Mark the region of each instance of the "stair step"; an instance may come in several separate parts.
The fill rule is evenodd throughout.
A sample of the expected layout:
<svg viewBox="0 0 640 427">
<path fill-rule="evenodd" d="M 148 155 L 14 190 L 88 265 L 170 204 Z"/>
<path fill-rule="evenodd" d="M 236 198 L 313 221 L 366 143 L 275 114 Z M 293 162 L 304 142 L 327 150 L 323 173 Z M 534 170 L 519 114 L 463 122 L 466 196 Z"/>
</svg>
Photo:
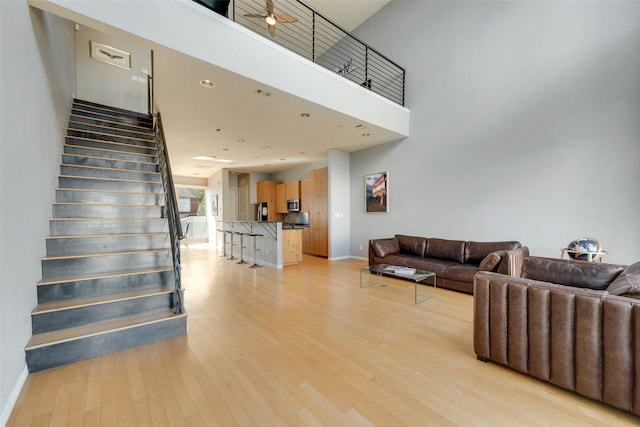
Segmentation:
<svg viewBox="0 0 640 427">
<path fill-rule="evenodd" d="M 163 210 L 163 206 L 145 205 L 109 204 L 68 203 L 53 203 L 53 216 L 56 218 L 160 218 Z"/>
<path fill-rule="evenodd" d="M 157 172 L 158 165 L 154 162 L 149 162 L 129 161 L 105 157 L 73 154 L 62 154 L 62 163 L 66 165 L 87 166 L 122 170 L 151 172 Z"/>
<path fill-rule="evenodd" d="M 157 163 L 157 154 L 149 154 L 133 153 L 119 150 L 107 149 L 100 147 L 91 147 L 69 144 L 64 144 L 64 154 L 70 154 L 83 155 L 128 161 L 153 163 Z"/>
<path fill-rule="evenodd" d="M 147 138 L 128 137 L 111 133 L 99 132 L 95 132 L 87 130 L 68 128 L 67 131 L 67 137 L 83 138 L 102 141 L 112 143 L 110 142 L 115 142 L 139 147 L 156 148 L 155 140 L 150 140 Z"/>
<path fill-rule="evenodd" d="M 85 253 L 113 252 L 120 251 L 137 251 L 161 249 L 170 249 L 170 238 L 168 233 L 137 233 L 135 234 L 86 235 L 80 236 L 56 236 L 48 237 L 46 241 L 47 256 L 75 255 Z"/>
<path fill-rule="evenodd" d="M 156 249 L 158 250 L 131 251 L 96 253 L 69 255 L 51 256 L 47 256 L 42 259 L 42 277 L 47 278 L 85 274 L 97 274 L 122 271 L 137 268 L 141 269 L 172 266 L 173 262 L 171 250 L 167 249 Z"/>
<path fill-rule="evenodd" d="M 95 125 L 128 131 L 138 132 L 142 133 L 147 132 L 154 132 L 149 126 L 142 126 L 132 125 L 111 120 L 107 117 L 108 118 L 98 118 L 87 115 L 79 115 L 71 114 L 70 119 L 71 122 L 88 124 L 91 125 Z"/>
<path fill-rule="evenodd" d="M 156 205 L 160 206 L 164 205 L 165 198 L 164 194 L 160 193 L 125 192 L 119 191 L 105 191 L 89 189 L 56 188 L 56 202 L 83 203 L 94 203 L 135 204 Z"/>
<path fill-rule="evenodd" d="M 126 116 L 122 116 L 101 110 L 93 109 L 83 106 L 77 106 L 72 108 L 70 115 L 88 117 L 103 120 L 112 121 L 132 126 L 137 126 L 152 129 L 153 125 L 152 120 Z"/>
<path fill-rule="evenodd" d="M 178 336 L 186 333 L 187 313 L 174 314 L 172 310 L 165 310 L 125 318 L 41 334 L 34 335 L 25 348 L 28 368 L 31 373 L 77 361 L 87 359 L 105 354 Z"/>
<path fill-rule="evenodd" d="M 96 297 L 75 299 L 38 305 L 32 313 L 32 333 L 37 334 L 51 332 L 62 329 L 77 327 L 124 317 L 167 309 L 172 309 L 174 304 L 173 295 L 174 289 L 147 289 L 137 291 Z"/>
<path fill-rule="evenodd" d="M 162 184 L 160 183 L 141 180 L 126 180 L 110 178 L 79 177 L 75 176 L 68 176 L 60 175 L 58 181 L 60 187 L 69 188 L 86 189 L 110 190 L 132 192 L 149 192 L 156 193 L 162 191 Z"/>
<path fill-rule="evenodd" d="M 76 309 L 79 308 L 97 306 L 116 302 L 142 298 L 150 296 L 171 294 L 176 289 L 158 288 L 152 288 L 140 290 L 110 294 L 102 296 L 89 297 L 85 298 L 76 298 L 72 300 L 67 300 L 55 302 L 38 304 L 33 310 L 31 314 L 37 316 L 50 313 Z"/>
<path fill-rule="evenodd" d="M 79 108 L 85 108 L 92 109 L 97 111 L 106 112 L 120 116 L 131 117 L 137 118 L 150 121 L 153 119 L 149 114 L 132 111 L 121 108 L 98 103 L 77 98 L 73 100 L 73 106 Z"/>
<path fill-rule="evenodd" d="M 137 269 L 115 273 L 111 272 L 102 274 L 70 276 L 43 279 L 37 284 L 38 303 L 45 303 L 68 300 L 75 298 L 88 298 L 129 291 L 160 287 L 174 290 L 175 284 L 173 266 L 161 268 Z"/>
<path fill-rule="evenodd" d="M 87 147 L 90 148 L 99 148 L 127 152 L 135 154 L 143 154 L 156 155 L 156 148 L 142 146 L 120 142 L 115 142 L 83 137 L 65 136 L 65 144 Z"/>
<path fill-rule="evenodd" d="M 50 221 L 50 236 L 57 236 L 96 235 L 146 233 L 160 233 L 169 231 L 167 219 L 163 218 L 146 219 L 138 218 L 112 218 L 108 219 L 86 218 L 52 218 Z"/>
<path fill-rule="evenodd" d="M 109 135 L 120 137 L 143 140 L 144 141 L 155 142 L 155 135 L 153 131 L 145 128 L 140 128 L 137 130 L 122 129 L 115 127 L 102 125 L 94 123 L 88 123 L 81 121 L 76 121 L 70 120 L 68 129 L 82 132 L 86 132 Z"/>
<path fill-rule="evenodd" d="M 134 170 L 120 169 L 100 167 L 95 166 L 75 165 L 62 164 L 60 167 L 60 175 L 82 177 L 101 178 L 105 178 L 125 180 L 131 180 L 161 183 L 161 176 L 159 172 L 138 171 Z"/>
</svg>

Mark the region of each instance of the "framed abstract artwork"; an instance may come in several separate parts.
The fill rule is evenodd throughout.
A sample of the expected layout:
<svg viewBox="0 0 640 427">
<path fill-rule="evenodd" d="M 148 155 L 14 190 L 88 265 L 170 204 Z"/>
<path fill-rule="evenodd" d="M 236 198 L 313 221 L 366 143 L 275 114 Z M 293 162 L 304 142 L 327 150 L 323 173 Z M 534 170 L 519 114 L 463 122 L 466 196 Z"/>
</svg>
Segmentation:
<svg viewBox="0 0 640 427">
<path fill-rule="evenodd" d="M 381 172 L 365 175 L 365 213 L 378 213 L 382 212 L 385 213 L 389 212 L 388 194 L 389 176 L 388 172 Z"/>
</svg>

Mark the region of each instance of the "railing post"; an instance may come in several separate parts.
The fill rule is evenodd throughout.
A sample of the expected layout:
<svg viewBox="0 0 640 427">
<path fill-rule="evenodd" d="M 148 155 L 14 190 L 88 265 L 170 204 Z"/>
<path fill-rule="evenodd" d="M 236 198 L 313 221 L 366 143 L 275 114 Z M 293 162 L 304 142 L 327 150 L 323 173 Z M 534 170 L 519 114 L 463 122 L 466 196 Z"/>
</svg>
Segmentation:
<svg viewBox="0 0 640 427">
<path fill-rule="evenodd" d="M 312 62 L 316 62 L 315 50 L 316 42 L 316 14 L 315 10 L 312 10 Z"/>
</svg>

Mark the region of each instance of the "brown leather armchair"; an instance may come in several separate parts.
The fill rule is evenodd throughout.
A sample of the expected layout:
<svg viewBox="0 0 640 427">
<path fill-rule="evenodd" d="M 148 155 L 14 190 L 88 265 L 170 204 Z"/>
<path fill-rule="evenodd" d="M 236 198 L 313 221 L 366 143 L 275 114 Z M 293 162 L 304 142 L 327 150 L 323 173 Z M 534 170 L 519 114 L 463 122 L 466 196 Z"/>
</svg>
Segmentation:
<svg viewBox="0 0 640 427">
<path fill-rule="evenodd" d="M 629 283 L 625 275 L 632 266 L 627 267 L 610 264 L 590 263 L 529 257 L 524 260 L 521 277 L 512 277 L 496 273 L 480 271 L 476 274 L 474 282 L 474 350 L 479 360 L 495 362 L 612 406 L 640 415 L 640 299 L 611 295 L 613 283 Z M 571 286 L 549 283 L 553 282 L 570 282 Z M 535 280 L 535 275 L 545 280 Z"/>
</svg>

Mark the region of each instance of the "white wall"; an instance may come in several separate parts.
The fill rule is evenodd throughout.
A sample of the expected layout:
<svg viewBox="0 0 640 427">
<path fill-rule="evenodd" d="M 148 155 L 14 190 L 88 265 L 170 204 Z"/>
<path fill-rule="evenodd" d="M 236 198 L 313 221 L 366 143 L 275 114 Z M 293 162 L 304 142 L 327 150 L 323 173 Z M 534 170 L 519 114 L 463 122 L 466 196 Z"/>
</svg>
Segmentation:
<svg viewBox="0 0 640 427">
<path fill-rule="evenodd" d="M 350 208 L 351 195 L 349 186 L 347 184 L 350 178 L 350 154 L 339 150 L 330 150 L 328 154 L 328 190 L 329 200 L 328 204 L 329 244 L 329 259 L 334 260 L 346 258 L 350 256 Z"/>
<path fill-rule="evenodd" d="M 51 213 L 61 158 L 62 145 L 75 84 L 73 40 L 73 24 L 67 21 L 28 7 L 26 1 L 0 1 L 0 93 L 0 346 L 0 425 L 5 425 L 26 376 L 24 347 L 32 335 L 30 313 L 36 304 L 36 284 L 41 278 L 41 257 L 45 255 L 45 237 L 49 234 L 48 221 Z"/>
<path fill-rule="evenodd" d="M 79 26 L 79 30 L 75 33 L 76 49 L 77 94 L 78 98 L 143 113 L 148 113 L 147 75 L 151 73 L 151 53 L 150 49 L 133 42 L 131 38 L 120 34 L 107 34 L 85 26 Z M 131 69 L 127 69 L 102 62 L 90 58 L 90 45 L 91 41 L 112 47 L 130 54 Z"/>
<path fill-rule="evenodd" d="M 604 261 L 627 264 L 639 260 L 640 213 L 640 119 L 640 2 L 489 2 L 393 1 L 357 30 L 357 35 L 382 52 L 393 52 L 394 59 L 407 68 L 407 105 L 411 110 L 410 137 L 403 142 L 354 153 L 351 159 L 351 254 L 365 257 L 368 239 L 401 233 L 444 238 L 484 240 L 516 239 L 529 246 L 533 255 L 559 257 L 561 247 L 581 236 L 595 236 L 610 253 Z M 390 214 L 363 214 L 363 175 L 383 170 L 389 171 Z"/>
</svg>

